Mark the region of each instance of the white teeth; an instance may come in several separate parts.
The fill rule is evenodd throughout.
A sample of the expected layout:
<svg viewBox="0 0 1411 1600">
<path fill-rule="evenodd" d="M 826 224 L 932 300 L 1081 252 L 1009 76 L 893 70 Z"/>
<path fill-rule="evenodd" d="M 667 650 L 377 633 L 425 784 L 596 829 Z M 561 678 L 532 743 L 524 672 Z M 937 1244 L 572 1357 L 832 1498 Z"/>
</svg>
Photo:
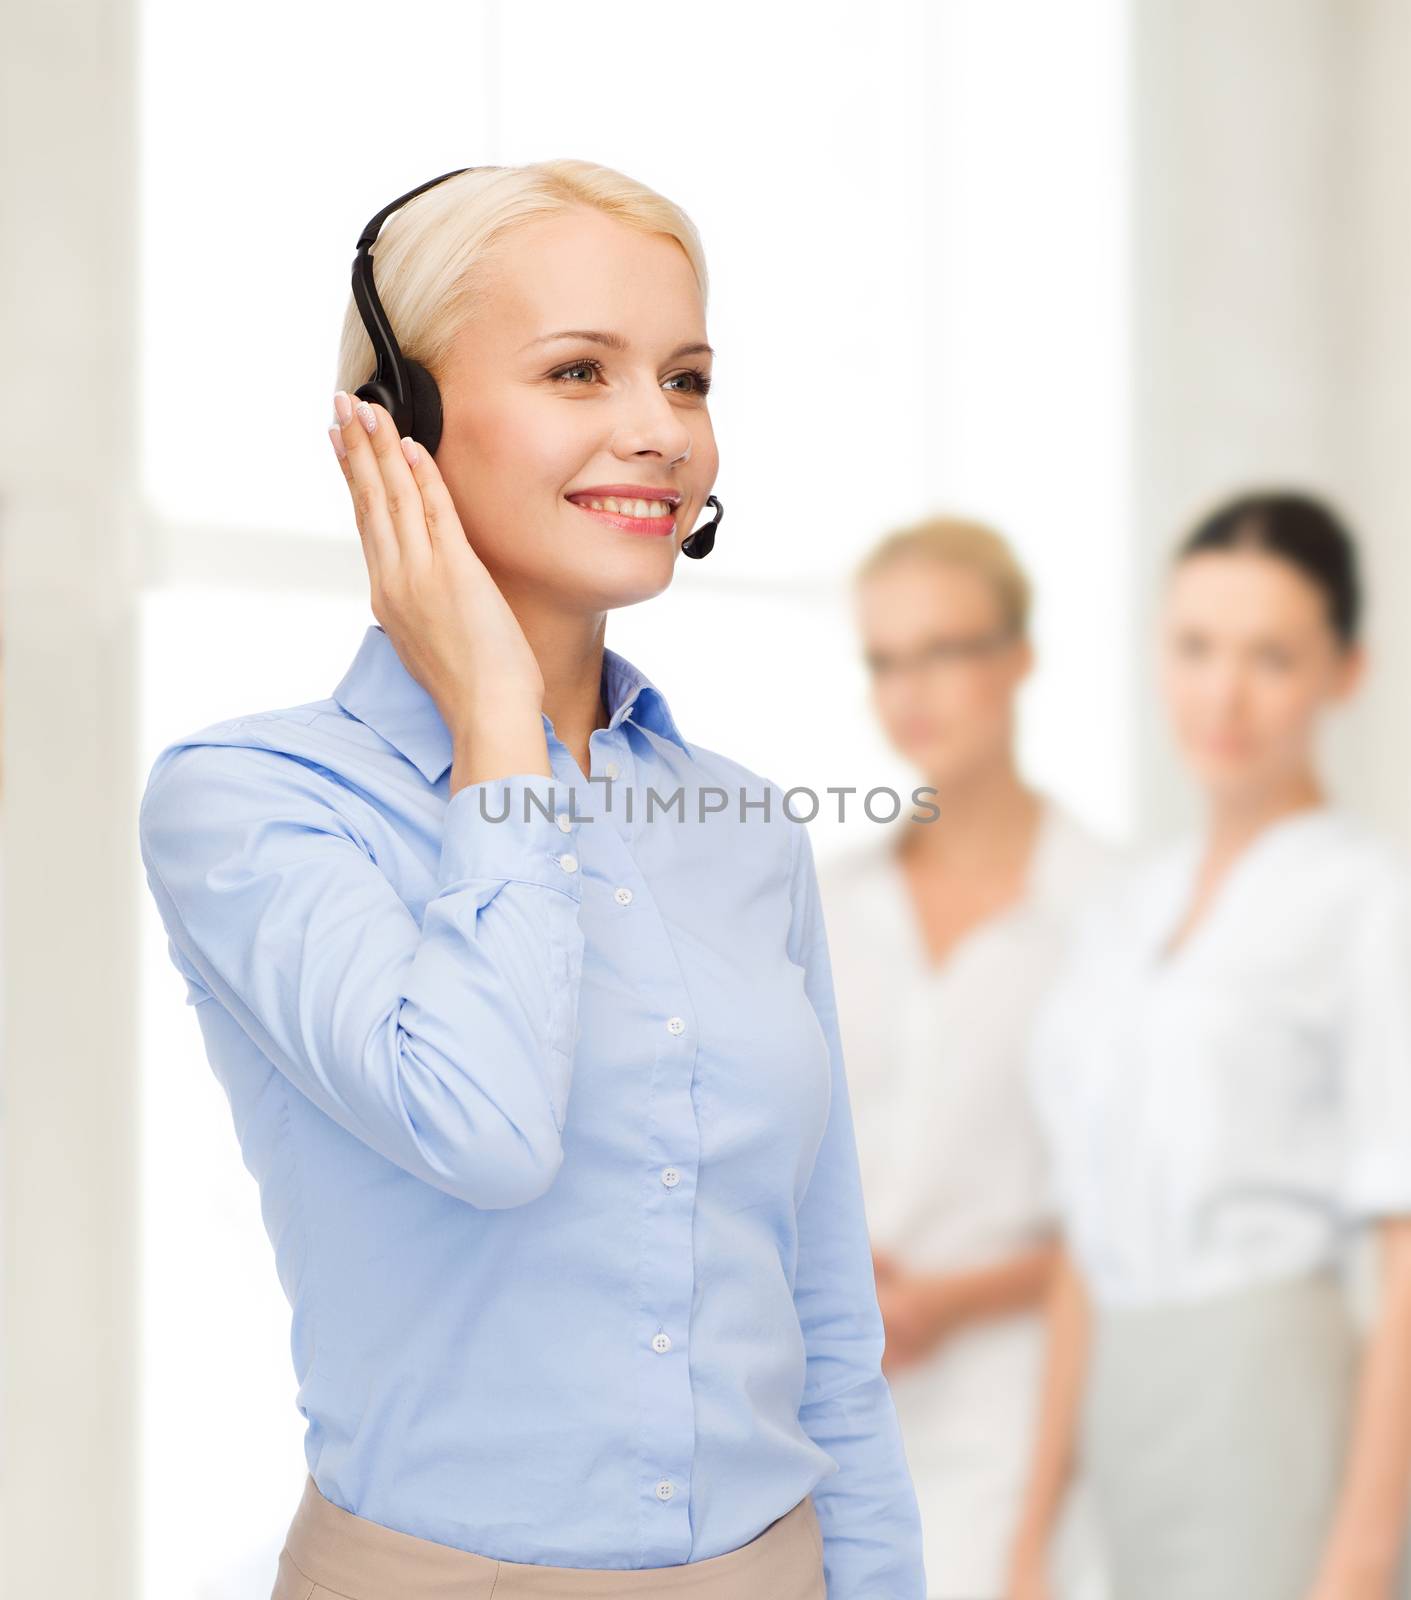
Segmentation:
<svg viewBox="0 0 1411 1600">
<path fill-rule="evenodd" d="M 661 501 L 650 501 L 639 498 L 591 497 L 584 502 L 592 509 L 641 518 L 669 517 L 672 509 L 669 503 Z"/>
</svg>

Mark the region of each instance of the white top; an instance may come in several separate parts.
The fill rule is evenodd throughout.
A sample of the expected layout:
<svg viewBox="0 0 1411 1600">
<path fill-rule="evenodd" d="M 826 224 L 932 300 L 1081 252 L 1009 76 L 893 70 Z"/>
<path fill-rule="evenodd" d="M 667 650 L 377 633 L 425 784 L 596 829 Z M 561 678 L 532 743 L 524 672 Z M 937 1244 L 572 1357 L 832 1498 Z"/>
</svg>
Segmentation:
<svg viewBox="0 0 1411 1600">
<path fill-rule="evenodd" d="M 1380 1214 L 1411 1212 L 1411 861 L 1339 808 L 1325 806 L 1296 813 L 1266 828 L 1234 862 L 1195 926 L 1170 956 L 1161 955 L 1190 904 L 1204 842 L 1191 836 L 1141 862 L 1091 915 L 1039 1022 L 1030 1063 L 1031 1084 L 1051 1143 L 1059 1201 L 1072 1247 L 1098 1302 L 1110 1304 L 1189 1300 L 1340 1263 L 1351 1225 Z"/>
<path fill-rule="evenodd" d="M 938 967 L 932 964 L 896 850 L 906 816 L 818 867 L 869 1229 L 875 1242 L 919 1270 L 943 1271 L 996 1262 L 1029 1248 L 1054 1224 L 1043 1142 L 1027 1093 L 1024 1065 L 1031 1016 L 1062 954 L 1073 905 L 1112 870 L 1116 855 L 1052 802 L 1046 803 L 1024 896 L 1014 906 L 970 930 Z M 1037 1316 L 1025 1313 L 958 1331 L 927 1360 L 893 1375 L 890 1380 L 923 1519 L 928 1594 L 999 1595 L 1031 1446 L 1041 1371 L 1042 1339 Z"/>
</svg>

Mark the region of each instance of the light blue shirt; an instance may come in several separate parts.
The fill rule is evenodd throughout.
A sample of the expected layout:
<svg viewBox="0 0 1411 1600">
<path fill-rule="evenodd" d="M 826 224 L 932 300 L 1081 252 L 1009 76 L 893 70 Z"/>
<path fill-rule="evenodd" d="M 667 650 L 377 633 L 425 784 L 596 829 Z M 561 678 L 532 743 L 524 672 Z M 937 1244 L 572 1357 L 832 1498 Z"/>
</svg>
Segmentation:
<svg viewBox="0 0 1411 1600">
<path fill-rule="evenodd" d="M 921 1521 L 890 1392 L 812 845 L 775 784 L 682 738 L 662 692 L 617 652 L 605 650 L 602 689 L 611 724 L 591 734 L 588 778 L 543 717 L 554 777 L 522 773 L 449 791 L 452 745 L 445 721 L 379 626 L 371 626 L 333 697 L 217 723 L 163 748 L 140 806 L 142 859 L 213 1068 L 227 1093 L 293 1314 L 291 1341 L 309 1472 L 325 1497 L 362 1518 L 508 1562 L 618 1569 L 679 1565 L 737 1549 L 813 1492 L 831 1600 L 922 1600 Z"/>
</svg>

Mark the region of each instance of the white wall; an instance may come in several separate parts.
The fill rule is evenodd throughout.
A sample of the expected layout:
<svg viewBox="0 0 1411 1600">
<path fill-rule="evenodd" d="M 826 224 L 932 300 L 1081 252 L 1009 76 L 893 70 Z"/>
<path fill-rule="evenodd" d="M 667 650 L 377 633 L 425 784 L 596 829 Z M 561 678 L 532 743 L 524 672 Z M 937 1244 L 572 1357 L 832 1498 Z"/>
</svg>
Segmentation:
<svg viewBox="0 0 1411 1600">
<path fill-rule="evenodd" d="M 1411 840 L 1411 752 L 1406 735 L 1411 613 L 1411 481 L 1405 461 L 1411 430 L 1411 212 L 1411 10 L 1396 0 L 1193 0 L 1136 7 L 1132 91 L 1136 225 L 1134 540 L 1138 563 L 1137 619 L 1147 616 L 1167 553 L 1192 518 L 1216 498 L 1251 481 L 1290 481 L 1330 495 L 1343 505 L 1365 542 L 1371 600 L 1370 635 L 1377 663 L 1366 697 L 1329 742 L 1333 781 L 1340 792 L 1402 838 Z M 1157 833 L 1190 817 L 1192 804 L 1145 688 L 1138 768 L 1142 830 Z"/>
<path fill-rule="evenodd" d="M 138 1414 L 136 1390 L 136 975 L 132 784 L 136 755 L 132 576 L 135 570 L 132 210 L 136 169 L 132 116 L 136 88 L 122 0 L 68 0 L 63 6 L 9 8 L 0 59 L 0 331 L 5 367 L 0 453 L 0 551 L 4 655 L 3 1092 L 0 1096 L 0 1202 L 4 1320 L 0 1328 L 0 1594 L 128 1598 L 138 1532 L 132 1457 Z"/>
</svg>

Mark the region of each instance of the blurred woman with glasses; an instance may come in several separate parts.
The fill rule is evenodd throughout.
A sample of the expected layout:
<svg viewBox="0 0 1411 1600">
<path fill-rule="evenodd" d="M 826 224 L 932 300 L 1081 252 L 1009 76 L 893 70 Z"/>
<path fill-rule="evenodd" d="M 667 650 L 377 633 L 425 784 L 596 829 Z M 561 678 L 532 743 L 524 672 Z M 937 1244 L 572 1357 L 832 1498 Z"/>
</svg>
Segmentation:
<svg viewBox="0 0 1411 1600">
<path fill-rule="evenodd" d="M 1092 914 L 1039 1020 L 1030 1069 L 1051 1148 L 1068 1249 L 1055 1278 L 1049 1382 L 1010 1594 L 1017 1600 L 1050 1595 L 1044 1552 L 1060 1492 L 1075 1461 L 1085 1472 L 1120 1600 L 1393 1600 L 1411 1496 L 1411 875 L 1405 855 L 1328 794 L 1315 751 L 1326 715 L 1351 697 L 1363 673 L 1357 565 L 1352 539 L 1329 507 L 1302 494 L 1252 494 L 1217 508 L 1181 545 L 1168 581 L 1161 638 L 1166 709 L 1204 806 L 1200 827 L 1139 863 Z M 1361 1338 L 1345 1269 L 1355 1240 L 1375 1244 L 1377 1306 Z"/>
<path fill-rule="evenodd" d="M 1041 1140 L 1025 1093 L 1023 1059 L 1031 1013 L 1061 953 L 1068 909 L 1109 867 L 1112 854 L 1060 805 L 1024 781 L 1014 758 L 1016 698 L 1032 667 L 1029 582 L 1005 541 L 987 526 L 940 518 L 896 531 L 869 554 L 856 575 L 857 618 L 876 711 L 887 737 L 936 791 L 934 820 L 900 819 L 819 868 L 886 1339 L 883 1367 L 890 1379 L 923 1519 L 928 1595 L 944 1600 L 984 1600 L 1001 1594 L 1036 1414 L 1043 1349 L 1039 1305 L 1050 1275 L 1049 1210 Z M 1068 1549 L 1080 1558 L 1077 1519 Z"/>
</svg>

